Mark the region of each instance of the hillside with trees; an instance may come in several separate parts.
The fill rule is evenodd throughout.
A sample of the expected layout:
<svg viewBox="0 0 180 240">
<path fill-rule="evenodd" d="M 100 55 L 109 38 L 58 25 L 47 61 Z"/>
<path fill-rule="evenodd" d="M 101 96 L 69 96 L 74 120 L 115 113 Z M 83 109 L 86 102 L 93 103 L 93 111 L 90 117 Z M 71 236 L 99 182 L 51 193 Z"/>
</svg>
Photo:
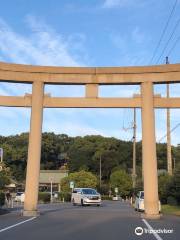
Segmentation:
<svg viewBox="0 0 180 240">
<path fill-rule="evenodd" d="M 58 169 L 65 164 L 71 173 L 80 170 L 87 170 L 99 176 L 99 162 L 100 156 L 102 161 L 102 178 L 104 181 L 109 180 L 112 170 L 123 169 L 127 172 L 131 173 L 132 163 L 132 142 L 124 141 L 114 138 L 109 138 L 100 136 L 70 137 L 64 134 L 43 133 L 42 140 L 41 169 Z M 23 181 L 25 178 L 28 144 L 28 133 L 21 133 L 23 134 L 8 137 L 0 136 L 0 145 L 4 150 L 4 161 L 6 166 L 10 168 L 11 174 L 16 181 Z M 166 144 L 157 144 L 158 169 L 166 169 Z M 141 176 L 142 156 L 141 142 L 137 142 L 137 171 L 140 178 Z M 173 147 L 173 159 L 175 158 L 177 162 L 180 158 L 180 147 Z"/>
</svg>

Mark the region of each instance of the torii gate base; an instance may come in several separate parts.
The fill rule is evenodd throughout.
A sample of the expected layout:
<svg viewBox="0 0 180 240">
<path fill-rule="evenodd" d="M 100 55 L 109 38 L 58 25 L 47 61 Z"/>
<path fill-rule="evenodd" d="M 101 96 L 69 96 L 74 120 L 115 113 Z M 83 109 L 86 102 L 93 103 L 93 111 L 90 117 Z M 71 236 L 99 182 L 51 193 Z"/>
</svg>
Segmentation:
<svg viewBox="0 0 180 240">
<path fill-rule="evenodd" d="M 25 95 L 25 97 L 0 96 L 0 106 L 23 107 L 31 107 L 31 122 L 29 140 L 27 168 L 24 210 L 23 216 L 35 216 L 39 215 L 37 209 L 39 182 L 39 177 L 41 150 L 41 140 L 43 112 L 43 107 L 90 108 L 142 108 L 142 151 L 143 165 L 144 187 L 144 195 L 145 213 L 144 217 L 152 219 L 159 219 L 158 196 L 158 186 L 157 165 L 156 150 L 155 129 L 154 108 L 180 108 L 180 98 L 163 98 L 153 95 L 153 83 L 180 82 L 180 64 L 144 67 L 104 68 L 75 68 L 53 67 L 46 67 L 22 65 L 14 64 L 0 63 L 0 81 L 4 81 L 33 83 L 32 95 Z M 102 98 L 98 97 L 98 86 L 101 84 L 141 84 L 141 94 L 132 98 Z M 83 98 L 55 98 L 48 95 L 44 95 L 44 83 L 55 84 L 80 84 L 86 86 L 86 96 Z"/>
</svg>

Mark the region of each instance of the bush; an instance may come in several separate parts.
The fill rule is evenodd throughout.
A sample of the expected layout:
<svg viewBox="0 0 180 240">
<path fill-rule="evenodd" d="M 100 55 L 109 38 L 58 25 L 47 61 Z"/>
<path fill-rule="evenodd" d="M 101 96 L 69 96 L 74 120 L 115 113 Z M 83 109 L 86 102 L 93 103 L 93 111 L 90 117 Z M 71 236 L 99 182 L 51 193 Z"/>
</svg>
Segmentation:
<svg viewBox="0 0 180 240">
<path fill-rule="evenodd" d="M 108 195 L 109 194 L 110 188 L 109 184 L 103 183 L 102 182 L 101 187 L 98 186 L 97 188 L 98 192 L 102 194 L 103 195 Z"/>
<path fill-rule="evenodd" d="M 97 184 L 97 177 L 93 174 L 90 172 L 86 172 L 88 171 L 80 170 L 82 171 L 71 173 L 70 173 L 68 177 L 63 178 L 61 181 L 61 188 L 63 192 L 69 192 L 71 191 L 70 186 L 70 182 L 73 181 L 75 185 L 75 188 L 84 188 L 82 187 L 96 188 Z"/>
<path fill-rule="evenodd" d="M 101 199 L 104 200 L 112 200 L 112 196 L 106 195 L 101 195 Z"/>
<path fill-rule="evenodd" d="M 158 180 L 158 184 L 159 194 L 160 200 L 162 204 L 167 204 L 167 199 L 169 195 L 170 197 L 170 192 L 168 190 L 169 184 L 171 183 L 172 179 L 172 177 L 167 174 L 162 174 L 164 175 L 160 175 Z"/>
<path fill-rule="evenodd" d="M 171 196 L 170 195 L 167 199 L 167 203 L 170 205 L 176 206 L 177 205 L 177 201 L 176 198 L 175 198 Z"/>
<path fill-rule="evenodd" d="M 5 201 L 5 194 L 2 192 L 0 192 L 0 207 L 4 205 Z"/>
<path fill-rule="evenodd" d="M 132 179 L 130 175 L 123 170 L 119 170 L 115 171 L 111 174 L 110 179 L 111 186 L 113 191 L 114 191 L 116 187 L 119 189 L 119 195 L 122 197 L 130 196 L 132 192 Z"/>
<path fill-rule="evenodd" d="M 50 193 L 44 192 L 39 192 L 39 194 L 38 198 L 40 202 L 46 203 L 50 202 L 51 197 Z"/>
<path fill-rule="evenodd" d="M 60 200 L 63 201 L 64 200 L 66 202 L 70 202 L 71 200 L 71 193 L 69 192 L 61 192 L 59 195 Z"/>
</svg>

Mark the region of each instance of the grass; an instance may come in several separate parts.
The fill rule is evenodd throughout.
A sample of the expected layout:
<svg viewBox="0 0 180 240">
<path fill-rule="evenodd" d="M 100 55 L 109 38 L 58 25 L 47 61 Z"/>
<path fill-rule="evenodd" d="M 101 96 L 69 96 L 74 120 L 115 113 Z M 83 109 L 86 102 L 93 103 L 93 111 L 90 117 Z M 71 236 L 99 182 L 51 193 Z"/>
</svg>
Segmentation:
<svg viewBox="0 0 180 240">
<path fill-rule="evenodd" d="M 167 205 L 162 205 L 162 213 L 165 214 L 169 214 L 173 215 L 180 216 L 180 206 L 174 206 L 166 204 Z"/>
</svg>

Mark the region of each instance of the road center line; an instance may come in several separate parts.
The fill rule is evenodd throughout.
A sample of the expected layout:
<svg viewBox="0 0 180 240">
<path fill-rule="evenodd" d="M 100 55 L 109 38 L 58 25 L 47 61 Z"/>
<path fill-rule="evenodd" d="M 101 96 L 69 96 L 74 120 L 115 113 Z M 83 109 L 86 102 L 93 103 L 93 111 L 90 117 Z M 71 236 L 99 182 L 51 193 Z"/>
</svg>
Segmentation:
<svg viewBox="0 0 180 240">
<path fill-rule="evenodd" d="M 0 229 L 0 233 L 15 227 L 30 221 L 34 220 L 36 217 L 32 217 L 32 218 L 26 220 L 13 225 L 7 227 L 2 229 Z"/>
<path fill-rule="evenodd" d="M 149 223 L 144 219 L 142 219 L 142 220 L 148 228 L 149 230 L 153 230 L 153 229 Z M 163 240 L 156 232 L 152 231 L 152 233 L 157 240 Z"/>
</svg>

